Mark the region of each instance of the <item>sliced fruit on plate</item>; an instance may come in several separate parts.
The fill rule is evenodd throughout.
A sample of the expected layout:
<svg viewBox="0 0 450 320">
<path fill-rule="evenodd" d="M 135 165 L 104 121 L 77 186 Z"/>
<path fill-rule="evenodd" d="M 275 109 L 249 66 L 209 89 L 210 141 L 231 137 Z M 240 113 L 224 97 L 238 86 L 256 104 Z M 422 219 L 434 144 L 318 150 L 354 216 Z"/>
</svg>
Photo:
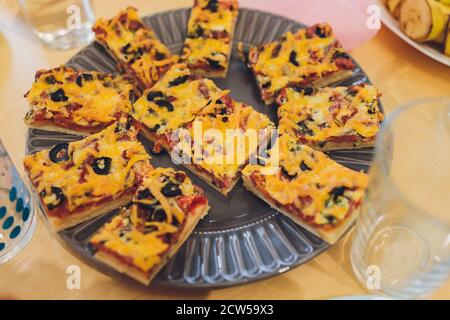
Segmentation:
<svg viewBox="0 0 450 320">
<path fill-rule="evenodd" d="M 398 19 L 399 17 L 399 13 L 400 5 L 403 0 L 386 0 L 386 5 L 388 9 L 395 18 Z"/>
<path fill-rule="evenodd" d="M 399 20 L 402 31 L 413 40 L 421 42 L 438 40 L 442 38 L 445 33 L 446 26 L 448 22 L 449 14 L 448 8 L 435 0 L 402 0 L 399 10 Z"/>
<path fill-rule="evenodd" d="M 444 51 L 445 55 L 450 56 L 450 19 L 449 21 L 446 30 L 445 44 Z"/>
</svg>

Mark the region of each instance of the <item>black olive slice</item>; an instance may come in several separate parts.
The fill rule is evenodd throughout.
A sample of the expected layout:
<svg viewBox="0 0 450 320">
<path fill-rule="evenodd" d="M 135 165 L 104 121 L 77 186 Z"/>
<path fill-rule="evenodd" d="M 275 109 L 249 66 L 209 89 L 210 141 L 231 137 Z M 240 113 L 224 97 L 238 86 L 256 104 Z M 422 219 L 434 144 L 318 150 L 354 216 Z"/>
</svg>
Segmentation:
<svg viewBox="0 0 450 320">
<path fill-rule="evenodd" d="M 163 209 L 156 209 L 152 216 L 153 220 L 153 221 L 160 222 L 165 222 L 167 218 L 167 215 Z"/>
<path fill-rule="evenodd" d="M 167 57 L 165 53 L 160 52 L 156 52 L 155 54 L 155 58 L 158 62 L 159 61 L 166 59 L 166 57 Z"/>
<path fill-rule="evenodd" d="M 306 96 L 309 96 L 313 94 L 314 93 L 314 89 L 311 87 L 306 87 L 298 85 L 292 87 L 294 90 L 300 93 L 302 93 Z"/>
<path fill-rule="evenodd" d="M 68 100 L 68 98 L 65 94 L 64 90 L 61 88 L 52 93 L 50 95 L 51 100 L 55 102 L 64 102 Z"/>
<path fill-rule="evenodd" d="M 270 88 L 272 84 L 271 81 L 269 81 L 263 84 L 262 85 L 261 87 L 264 89 L 266 89 Z"/>
<path fill-rule="evenodd" d="M 91 74 L 83 73 L 78 76 L 75 81 L 78 86 L 81 87 L 83 86 L 83 81 L 91 81 L 93 80 L 93 76 Z"/>
<path fill-rule="evenodd" d="M 124 54 L 128 54 L 130 53 L 129 50 L 131 46 L 130 42 L 129 44 L 128 42 L 126 45 L 121 48 L 121 52 Z"/>
<path fill-rule="evenodd" d="M 344 52 L 337 51 L 333 54 L 333 58 L 334 60 L 338 58 L 351 59 L 349 55 L 348 54 Z"/>
<path fill-rule="evenodd" d="M 101 157 L 95 159 L 92 164 L 92 167 L 95 173 L 99 175 L 108 175 L 110 172 L 111 167 L 112 159 L 108 157 Z"/>
<path fill-rule="evenodd" d="M 172 220 L 172 225 L 176 227 L 180 225 L 180 223 L 176 217 L 176 216 L 173 215 Z"/>
<path fill-rule="evenodd" d="M 46 197 L 54 195 L 55 196 L 55 200 L 53 202 L 45 204 L 47 205 L 48 210 L 52 210 L 56 208 L 62 204 L 65 199 L 65 196 L 63 192 L 60 188 L 52 186 L 51 189 L 51 193 L 49 196 L 44 189 L 40 194 L 42 198 L 46 198 Z"/>
<path fill-rule="evenodd" d="M 164 94 L 162 92 L 158 91 L 152 91 L 147 94 L 147 100 L 150 102 L 152 102 L 158 98 L 163 98 L 164 96 Z"/>
<path fill-rule="evenodd" d="M 190 32 L 188 35 L 189 38 L 200 38 L 204 36 L 205 30 L 199 25 L 198 25 L 195 30 L 194 32 Z"/>
<path fill-rule="evenodd" d="M 303 161 L 302 160 L 300 167 L 301 170 L 304 171 L 311 171 L 312 169 Z"/>
<path fill-rule="evenodd" d="M 57 83 L 57 82 L 56 78 L 52 75 L 48 76 L 45 79 L 46 83 L 50 85 L 53 85 Z"/>
<path fill-rule="evenodd" d="M 320 38 L 326 38 L 327 36 L 326 30 L 323 29 L 325 28 L 320 27 L 319 25 L 315 30 L 315 34 Z"/>
<path fill-rule="evenodd" d="M 182 192 L 178 185 L 174 183 L 169 181 L 161 190 L 161 192 L 164 196 L 169 197 L 174 197 L 182 195 Z"/>
<path fill-rule="evenodd" d="M 146 189 L 140 190 L 137 195 L 137 200 L 152 199 L 153 197 L 152 193 L 151 192 L 147 187 Z"/>
<path fill-rule="evenodd" d="M 182 84 L 186 82 L 188 80 L 189 76 L 190 75 L 183 75 L 185 76 L 181 76 L 170 82 L 168 86 L 171 87 L 177 86 Z"/>
<path fill-rule="evenodd" d="M 292 65 L 293 63 L 293 65 L 298 67 L 300 65 L 297 60 L 297 53 L 296 51 L 292 51 L 290 55 L 290 56 L 289 60 Z"/>
<path fill-rule="evenodd" d="M 281 167 L 281 169 L 282 175 L 286 177 L 290 180 L 292 180 L 296 178 L 297 176 L 297 174 L 292 175 L 290 174 L 289 173 L 284 167 Z"/>
<path fill-rule="evenodd" d="M 217 114 L 220 115 L 226 115 L 227 113 L 227 109 L 228 108 L 225 107 L 217 109 Z"/>
<path fill-rule="evenodd" d="M 218 0 L 210 0 L 205 8 L 206 9 L 214 13 L 217 12 L 218 12 Z"/>
<path fill-rule="evenodd" d="M 342 187 L 336 187 L 330 191 L 330 194 L 334 202 L 337 202 L 338 198 L 344 196 L 344 194 L 347 189 L 349 189 L 344 186 L 340 186 Z"/>
<path fill-rule="evenodd" d="M 170 112 L 174 111 L 174 108 L 172 104 L 167 100 L 158 100 L 154 102 L 154 103 L 160 107 L 164 107 L 165 108 Z"/>
<path fill-rule="evenodd" d="M 68 151 L 69 144 L 67 143 L 62 143 L 55 146 L 50 150 L 49 155 L 51 161 L 55 163 L 58 163 L 63 162 L 69 160 L 69 156 Z"/>
<path fill-rule="evenodd" d="M 206 59 L 210 67 L 214 69 L 223 69 L 223 66 L 221 65 L 219 61 L 213 59 L 207 58 Z"/>
<path fill-rule="evenodd" d="M 301 121 L 296 124 L 300 127 L 300 133 L 303 134 L 313 136 L 314 134 L 314 132 L 309 128 L 308 127 L 305 121 Z"/>
</svg>

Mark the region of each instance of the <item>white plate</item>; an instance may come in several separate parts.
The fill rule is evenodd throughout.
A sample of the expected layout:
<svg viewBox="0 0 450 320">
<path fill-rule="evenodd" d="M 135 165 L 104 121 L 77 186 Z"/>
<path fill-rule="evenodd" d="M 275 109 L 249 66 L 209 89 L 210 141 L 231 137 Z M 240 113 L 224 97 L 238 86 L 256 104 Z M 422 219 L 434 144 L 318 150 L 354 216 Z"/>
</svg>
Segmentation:
<svg viewBox="0 0 450 320">
<path fill-rule="evenodd" d="M 393 32 L 403 40 L 424 54 L 437 61 L 445 65 L 450 66 L 450 58 L 432 46 L 427 44 L 418 43 L 414 41 L 402 32 L 397 22 L 390 13 L 384 5 L 380 1 L 381 13 L 381 19 L 385 26 L 386 26 Z"/>
</svg>

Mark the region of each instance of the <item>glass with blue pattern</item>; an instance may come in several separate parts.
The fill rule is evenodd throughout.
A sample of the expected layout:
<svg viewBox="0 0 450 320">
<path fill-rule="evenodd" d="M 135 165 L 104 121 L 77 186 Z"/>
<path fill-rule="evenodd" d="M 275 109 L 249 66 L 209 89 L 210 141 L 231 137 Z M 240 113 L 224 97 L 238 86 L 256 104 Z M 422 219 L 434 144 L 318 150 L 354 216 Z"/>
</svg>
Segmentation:
<svg viewBox="0 0 450 320">
<path fill-rule="evenodd" d="M 35 230 L 36 224 L 35 208 L 33 200 L 28 189 L 18 173 L 7 153 L 7 152 L 0 139 L 0 264 L 7 262 L 19 253 L 30 241 Z"/>
</svg>

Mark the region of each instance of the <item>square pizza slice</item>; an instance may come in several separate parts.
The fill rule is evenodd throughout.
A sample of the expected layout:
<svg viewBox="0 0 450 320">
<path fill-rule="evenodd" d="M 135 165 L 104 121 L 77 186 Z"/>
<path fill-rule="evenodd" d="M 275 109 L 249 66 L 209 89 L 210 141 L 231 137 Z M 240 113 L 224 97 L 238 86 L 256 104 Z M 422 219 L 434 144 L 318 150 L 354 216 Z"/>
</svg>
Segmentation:
<svg viewBox="0 0 450 320">
<path fill-rule="evenodd" d="M 359 209 L 363 200 L 364 192 L 368 182 L 366 174 L 349 169 L 328 158 L 325 154 L 300 143 L 296 137 L 288 134 L 283 134 L 278 139 L 273 149 L 270 150 L 270 158 L 261 165 L 249 165 L 243 171 L 243 178 L 245 187 L 276 210 L 282 213 L 307 230 L 330 244 L 334 243 L 344 234 L 357 218 Z M 278 157 L 278 161 L 273 160 Z"/>
<path fill-rule="evenodd" d="M 100 229 L 90 240 L 96 258 L 117 270 L 143 283 L 148 285 L 169 260 L 179 249 L 192 232 L 197 224 L 207 213 L 209 209 L 208 201 L 201 189 L 194 185 L 184 172 L 161 168 L 157 168 L 148 174 L 135 194 L 132 204 Z"/>
<path fill-rule="evenodd" d="M 287 132 L 296 135 L 299 141 L 316 149 L 324 151 L 373 147 L 384 116 L 379 107 L 379 101 L 380 93 L 373 85 L 362 84 L 357 86 L 314 89 L 310 87 L 304 87 L 296 86 L 283 89 L 277 100 L 280 106 L 278 110 L 280 133 Z"/>
<path fill-rule="evenodd" d="M 116 61 L 121 71 L 136 79 L 138 85 L 141 90 L 152 87 L 170 67 L 174 63 L 178 62 L 179 57 L 172 54 L 168 48 L 157 38 L 153 30 L 146 26 L 140 18 L 136 9 L 128 7 L 109 20 L 99 19 L 93 27 L 97 41 L 105 47 Z"/>
<path fill-rule="evenodd" d="M 186 131 L 180 131 L 172 153 L 180 155 L 182 160 L 188 155 L 189 163 L 182 162 L 185 166 L 225 196 L 231 191 L 240 178 L 240 171 L 252 158 L 256 159 L 261 146 L 267 143 L 274 129 L 274 125 L 267 116 L 254 110 L 251 106 L 233 100 L 226 91 L 219 99 L 213 101 L 196 116 L 194 120 L 185 127 Z"/>
<path fill-rule="evenodd" d="M 300 29 L 296 33 L 289 32 L 275 42 L 264 44 L 260 46 L 251 47 L 248 53 L 241 52 L 244 60 L 255 76 L 263 101 L 268 105 L 273 103 L 281 90 L 288 85 L 314 86 L 323 87 L 340 81 L 351 76 L 356 66 L 335 37 L 331 27 L 327 24 L 318 24 L 308 28 Z"/>
<path fill-rule="evenodd" d="M 104 73 L 89 71 L 79 71 L 66 67 L 60 67 L 49 70 L 41 70 L 36 73 L 35 80 L 31 88 L 25 95 L 29 103 L 30 109 L 25 118 L 25 122 L 29 127 L 46 130 L 86 136 L 101 131 L 113 123 L 124 117 L 127 117 L 131 109 L 131 101 L 136 93 L 135 82 L 120 76 L 114 76 Z"/>
<path fill-rule="evenodd" d="M 238 15 L 238 1 L 234 0 L 196 0 L 192 10 L 187 29 L 187 37 L 184 47 L 182 57 L 194 74 L 209 77 L 218 78 L 222 78 L 226 77 L 228 71 L 231 54 L 234 31 Z"/>
<path fill-rule="evenodd" d="M 155 151 L 159 151 L 160 146 L 169 152 L 171 148 L 170 143 L 172 134 L 177 130 L 193 120 L 196 115 L 213 99 L 219 96 L 222 91 L 215 85 L 213 81 L 192 74 L 185 64 L 175 64 L 154 87 L 144 92 L 140 99 L 133 105 L 132 112 L 132 116 L 139 124 L 142 134 L 148 139 L 153 142 Z"/>
<path fill-rule="evenodd" d="M 127 204 L 132 198 L 146 172 L 151 169 L 149 158 L 144 147 L 137 139 L 137 131 L 126 122 L 118 122 L 98 133 L 79 141 L 59 144 L 50 149 L 26 156 L 23 161 L 25 170 L 42 206 L 44 212 L 50 223 L 56 231 L 63 230 Z"/>
</svg>

